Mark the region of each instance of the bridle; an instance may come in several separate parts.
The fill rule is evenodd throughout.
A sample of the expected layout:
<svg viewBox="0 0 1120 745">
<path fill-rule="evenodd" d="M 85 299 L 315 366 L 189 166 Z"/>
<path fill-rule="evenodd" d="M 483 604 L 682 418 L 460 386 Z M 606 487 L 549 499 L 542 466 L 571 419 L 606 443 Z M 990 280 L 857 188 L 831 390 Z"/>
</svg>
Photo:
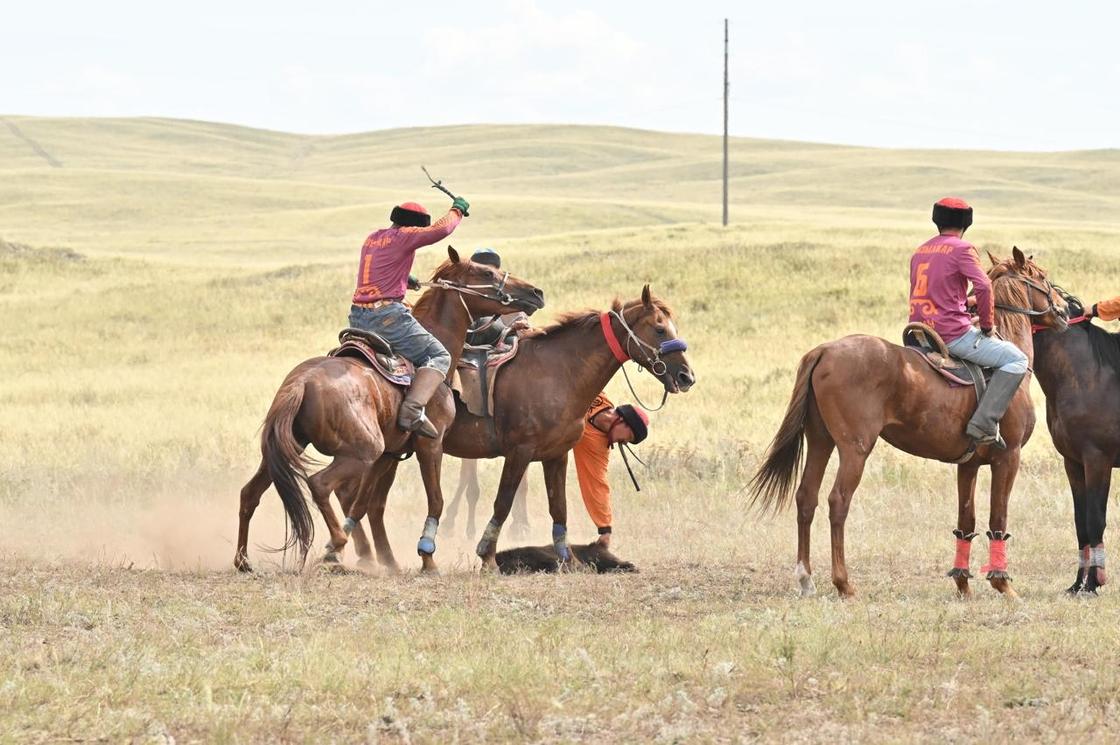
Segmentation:
<svg viewBox="0 0 1120 745">
<path fill-rule="evenodd" d="M 665 340 L 656 347 L 646 342 L 636 335 L 624 318 L 625 308 L 621 313 L 612 309 L 601 314 L 600 319 L 605 339 L 621 366 L 628 386 L 636 401 L 647 411 L 657 411 L 664 407 L 669 393 L 668 388 L 664 389 L 662 402 L 655 408 L 649 406 L 640 399 L 630 380 L 624 364 L 628 359 L 637 362 L 641 368 L 646 369 L 658 379 L 663 379 L 669 369 L 661 356 L 676 352 L 685 352 L 688 348 L 687 342 L 679 338 Z M 610 319 L 616 319 L 625 333 L 625 349 L 618 345 Z M 642 355 L 640 359 L 634 355 L 634 347 Z"/>
<path fill-rule="evenodd" d="M 996 309 L 1023 315 L 1034 318 L 1044 316 L 1052 312 L 1059 315 L 1059 312 L 1053 301 L 1052 293 L 1057 290 L 1064 300 L 1068 294 L 1044 278 L 1045 288 L 1028 278 L 1017 274 L 1011 274 L 1007 277 L 1025 283 L 1029 289 L 1042 293 L 1046 298 L 1048 306 L 1045 310 L 1037 310 L 999 303 L 994 304 Z"/>
<path fill-rule="evenodd" d="M 471 295 L 494 301 L 507 306 L 513 304 L 516 300 L 504 290 L 510 273 L 506 270 L 498 283 L 486 284 L 465 284 L 441 278 L 428 282 L 420 282 L 421 287 L 449 290 L 457 292 L 461 295 Z M 492 290 L 495 294 L 489 295 L 479 290 Z"/>
</svg>

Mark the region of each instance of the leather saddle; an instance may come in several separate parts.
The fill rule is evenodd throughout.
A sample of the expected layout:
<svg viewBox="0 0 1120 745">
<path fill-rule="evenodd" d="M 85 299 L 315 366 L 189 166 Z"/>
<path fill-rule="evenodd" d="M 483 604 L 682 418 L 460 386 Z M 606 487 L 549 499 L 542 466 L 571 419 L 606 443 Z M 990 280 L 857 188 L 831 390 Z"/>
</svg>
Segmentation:
<svg viewBox="0 0 1120 745">
<path fill-rule="evenodd" d="M 950 386 L 957 387 L 973 386 L 975 390 L 978 402 L 982 398 L 986 385 L 993 372 L 991 368 L 984 368 L 971 362 L 952 356 L 944 341 L 936 331 L 928 325 L 918 322 L 907 324 L 903 332 L 903 347 L 917 354 L 947 381 Z"/>
<path fill-rule="evenodd" d="M 389 342 L 376 333 L 354 328 L 346 328 L 339 333 L 339 346 L 329 352 L 327 356 L 351 358 L 363 361 L 392 383 L 406 387 L 410 385 L 414 372 L 414 364 L 402 356 L 395 354 Z"/>
<path fill-rule="evenodd" d="M 519 340 L 516 334 L 510 333 L 493 346 L 478 346 L 464 345 L 464 350 L 457 366 L 453 387 L 459 398 L 471 414 L 481 417 L 493 416 L 494 410 L 494 395 L 495 383 L 499 369 L 515 357 L 519 348 Z"/>
</svg>

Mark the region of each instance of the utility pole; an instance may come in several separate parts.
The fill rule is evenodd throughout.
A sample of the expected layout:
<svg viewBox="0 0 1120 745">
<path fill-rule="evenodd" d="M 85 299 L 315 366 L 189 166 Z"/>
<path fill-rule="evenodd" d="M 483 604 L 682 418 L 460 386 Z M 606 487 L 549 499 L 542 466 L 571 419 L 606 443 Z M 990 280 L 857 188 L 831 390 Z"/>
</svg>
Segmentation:
<svg viewBox="0 0 1120 745">
<path fill-rule="evenodd" d="M 728 184 L 728 110 L 729 102 L 728 55 L 728 19 L 725 18 L 724 79 L 723 91 L 724 95 L 723 122 L 724 127 L 723 132 L 723 203 L 722 222 L 723 226 L 727 226 L 729 217 L 728 202 L 729 189 Z"/>
</svg>

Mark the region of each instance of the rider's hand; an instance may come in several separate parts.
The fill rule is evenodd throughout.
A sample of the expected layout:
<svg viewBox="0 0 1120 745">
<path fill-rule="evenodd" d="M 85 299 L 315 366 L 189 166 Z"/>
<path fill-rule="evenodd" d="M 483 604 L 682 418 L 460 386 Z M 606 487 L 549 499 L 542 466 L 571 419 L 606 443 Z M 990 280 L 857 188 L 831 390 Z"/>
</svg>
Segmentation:
<svg viewBox="0 0 1120 745">
<path fill-rule="evenodd" d="M 469 202 L 461 197 L 455 197 L 452 204 L 452 208 L 457 210 L 465 217 L 469 216 L 468 210 L 469 208 Z"/>
<path fill-rule="evenodd" d="M 531 325 L 527 319 L 519 318 L 511 323 L 509 328 L 515 332 L 519 332 L 527 330 L 531 328 Z"/>
<path fill-rule="evenodd" d="M 407 279 L 407 288 L 410 290 L 420 290 L 421 288 L 420 280 L 416 277 L 410 274 Z"/>
<path fill-rule="evenodd" d="M 990 327 L 987 328 L 981 327 L 980 330 L 983 335 L 987 337 L 991 337 L 994 333 L 994 329 Z"/>
<path fill-rule="evenodd" d="M 604 548 L 609 549 L 611 541 L 611 534 L 610 532 L 599 535 L 597 540 L 598 544 Z"/>
<path fill-rule="evenodd" d="M 1085 312 L 1085 316 L 1090 319 L 1098 316 L 1098 304 L 1093 304 L 1090 309 Z"/>
</svg>

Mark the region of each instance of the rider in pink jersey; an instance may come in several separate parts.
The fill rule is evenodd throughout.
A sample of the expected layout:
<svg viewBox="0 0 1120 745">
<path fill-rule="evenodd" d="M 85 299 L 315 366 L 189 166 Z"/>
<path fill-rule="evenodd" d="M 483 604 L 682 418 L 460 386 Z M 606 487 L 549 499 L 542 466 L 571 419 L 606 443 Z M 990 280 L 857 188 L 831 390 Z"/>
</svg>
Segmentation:
<svg viewBox="0 0 1120 745">
<path fill-rule="evenodd" d="M 946 197 L 933 206 L 933 220 L 940 234 L 918 247 L 911 259 L 910 321 L 931 325 L 945 341 L 953 356 L 996 369 L 982 399 L 966 428 L 966 433 L 979 444 L 1003 445 L 998 426 L 1027 371 L 1027 357 L 1017 346 L 994 335 L 994 303 L 990 279 L 981 267 L 975 248 L 962 237 L 972 222 L 973 209 L 963 199 Z M 979 329 L 973 327 L 967 307 L 969 283 L 975 296 L 980 325 Z"/>
</svg>

